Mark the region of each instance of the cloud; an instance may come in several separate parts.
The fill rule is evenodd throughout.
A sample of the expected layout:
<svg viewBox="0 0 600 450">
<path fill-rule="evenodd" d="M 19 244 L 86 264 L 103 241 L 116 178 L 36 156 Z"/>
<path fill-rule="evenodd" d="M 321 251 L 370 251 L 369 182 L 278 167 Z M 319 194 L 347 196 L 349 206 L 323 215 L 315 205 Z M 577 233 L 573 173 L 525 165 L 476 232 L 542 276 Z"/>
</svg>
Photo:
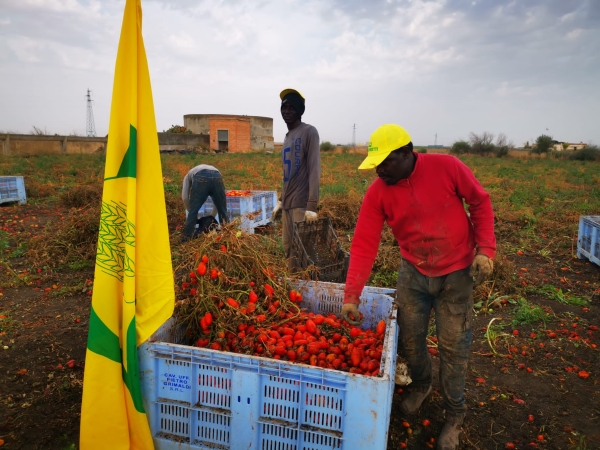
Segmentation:
<svg viewBox="0 0 600 450">
<path fill-rule="evenodd" d="M 600 66 L 600 2 L 593 0 L 503 0 L 499 1 L 445 0 L 279 0 L 143 0 L 144 40 L 151 73 L 158 128 L 165 129 L 189 113 L 223 113 L 271 116 L 275 119 L 275 139 L 281 141 L 286 130 L 279 118 L 278 91 L 288 86 L 299 88 L 307 97 L 306 120 L 317 126 L 323 139 L 344 143 L 351 139 L 353 123 L 357 123 L 357 140 L 367 141 L 370 131 L 386 121 L 406 124 L 417 143 L 431 143 L 436 132 L 447 142 L 473 131 L 505 132 L 516 141 L 531 139 L 545 121 L 567 140 L 600 139 L 599 131 L 591 119 L 593 106 L 600 98 L 598 75 Z M 83 96 L 87 87 L 94 89 L 96 126 L 101 134 L 107 131 L 112 76 L 123 11 L 124 0 L 5 0 L 0 3 L 0 74 L 5 81 L 0 92 L 11 113 L 0 111 L 0 122 L 12 129 L 29 130 L 31 122 L 60 133 L 85 128 Z M 25 91 L 31 94 L 23 99 L 14 93 Z"/>
</svg>

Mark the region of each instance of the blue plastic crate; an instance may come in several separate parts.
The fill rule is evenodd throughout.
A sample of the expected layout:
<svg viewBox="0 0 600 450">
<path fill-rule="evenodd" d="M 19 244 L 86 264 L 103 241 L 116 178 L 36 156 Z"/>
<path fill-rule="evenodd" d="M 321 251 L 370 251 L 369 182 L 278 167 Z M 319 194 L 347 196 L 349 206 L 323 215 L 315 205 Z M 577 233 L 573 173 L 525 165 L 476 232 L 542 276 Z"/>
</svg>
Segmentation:
<svg viewBox="0 0 600 450">
<path fill-rule="evenodd" d="M 174 327 L 174 319 L 170 319 L 139 349 L 140 369 L 144 402 L 156 449 L 161 450 L 213 449 L 308 450 L 350 450 L 359 448 L 386 449 L 395 375 L 397 334 L 396 309 L 393 299 L 393 290 L 368 287 L 363 292 L 359 308 L 365 317 L 364 327 L 372 327 L 381 319 L 387 322 L 380 376 L 372 377 L 347 373 L 300 364 L 181 345 L 182 331 Z M 343 284 L 302 282 L 296 286 L 303 294 L 302 306 L 313 312 L 340 314 L 343 298 Z"/>
<path fill-rule="evenodd" d="M 578 259 L 586 259 L 600 266 L 600 216 L 581 216 L 579 223 L 577 254 Z"/>
<path fill-rule="evenodd" d="M 254 228 L 267 225 L 270 221 L 273 210 L 277 203 L 277 195 L 276 191 L 250 191 L 252 195 L 247 197 L 227 197 L 226 202 L 227 210 L 230 221 L 240 216 L 241 220 L 241 228 L 248 233 L 254 233 Z M 198 218 L 210 215 L 217 217 L 219 216 L 210 196 L 199 210 Z"/>
<path fill-rule="evenodd" d="M 26 194 L 24 180 L 23 176 L 0 176 L 0 203 L 11 202 L 18 202 L 21 204 L 26 204 Z"/>
</svg>

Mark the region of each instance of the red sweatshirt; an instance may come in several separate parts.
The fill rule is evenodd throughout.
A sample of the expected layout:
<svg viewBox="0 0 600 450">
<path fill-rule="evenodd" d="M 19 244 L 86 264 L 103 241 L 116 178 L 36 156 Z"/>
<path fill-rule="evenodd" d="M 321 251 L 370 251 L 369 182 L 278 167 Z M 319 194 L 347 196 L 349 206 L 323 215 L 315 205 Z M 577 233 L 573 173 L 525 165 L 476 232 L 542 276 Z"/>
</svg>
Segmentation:
<svg viewBox="0 0 600 450">
<path fill-rule="evenodd" d="M 388 187 L 381 179 L 375 180 L 368 189 L 364 197 L 350 251 L 350 264 L 346 281 L 344 302 L 359 303 L 358 299 L 370 275 L 380 242 L 383 223 L 387 222 L 400 246 L 402 257 L 413 265 L 424 275 L 433 277 L 440 276 L 468 267 L 472 263 L 475 252 L 494 258 L 496 247 L 493 210 L 489 195 L 483 188 L 469 168 L 454 156 L 437 154 L 414 154 L 417 158 L 413 172 L 408 178 Z M 464 208 L 463 200 L 468 206 L 470 219 Z"/>
</svg>

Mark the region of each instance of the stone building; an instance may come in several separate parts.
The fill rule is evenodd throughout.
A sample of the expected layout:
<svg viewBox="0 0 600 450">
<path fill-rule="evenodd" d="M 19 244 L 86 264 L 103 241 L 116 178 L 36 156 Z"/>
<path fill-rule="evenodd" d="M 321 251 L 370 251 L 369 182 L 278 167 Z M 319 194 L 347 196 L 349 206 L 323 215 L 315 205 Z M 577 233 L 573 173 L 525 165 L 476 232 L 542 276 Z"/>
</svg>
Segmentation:
<svg viewBox="0 0 600 450">
<path fill-rule="evenodd" d="M 260 151 L 273 152 L 274 148 L 273 129 L 273 119 L 268 117 L 212 114 L 189 114 L 184 116 L 184 126 L 195 134 L 208 134 L 210 150 L 218 151 L 239 152 Z"/>
</svg>

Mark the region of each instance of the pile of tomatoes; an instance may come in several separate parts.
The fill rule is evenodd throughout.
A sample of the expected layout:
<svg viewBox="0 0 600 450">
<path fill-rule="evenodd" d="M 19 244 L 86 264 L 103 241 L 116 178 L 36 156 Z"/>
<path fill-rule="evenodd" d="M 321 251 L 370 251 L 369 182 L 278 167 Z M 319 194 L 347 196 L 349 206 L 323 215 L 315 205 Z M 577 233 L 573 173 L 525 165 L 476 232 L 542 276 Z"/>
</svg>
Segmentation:
<svg viewBox="0 0 600 450">
<path fill-rule="evenodd" d="M 230 190 L 226 192 L 226 196 L 229 197 L 251 197 L 253 193 L 249 190 Z"/>
<path fill-rule="evenodd" d="M 189 343 L 202 348 L 265 357 L 375 377 L 379 374 L 386 328 L 385 320 L 380 321 L 374 330 L 365 330 L 351 326 L 344 320 L 334 314 L 325 315 L 308 312 L 299 306 L 303 299 L 300 291 L 275 289 L 268 283 L 243 282 L 229 278 L 213 264 L 209 267 L 209 257 L 202 256 L 195 271 L 190 273 L 190 282 L 183 283 L 182 287 L 195 300 L 187 305 L 194 308 L 188 315 L 187 337 Z M 223 287 L 219 295 L 210 287 Z M 211 294 L 202 296 L 199 291 Z"/>
</svg>

